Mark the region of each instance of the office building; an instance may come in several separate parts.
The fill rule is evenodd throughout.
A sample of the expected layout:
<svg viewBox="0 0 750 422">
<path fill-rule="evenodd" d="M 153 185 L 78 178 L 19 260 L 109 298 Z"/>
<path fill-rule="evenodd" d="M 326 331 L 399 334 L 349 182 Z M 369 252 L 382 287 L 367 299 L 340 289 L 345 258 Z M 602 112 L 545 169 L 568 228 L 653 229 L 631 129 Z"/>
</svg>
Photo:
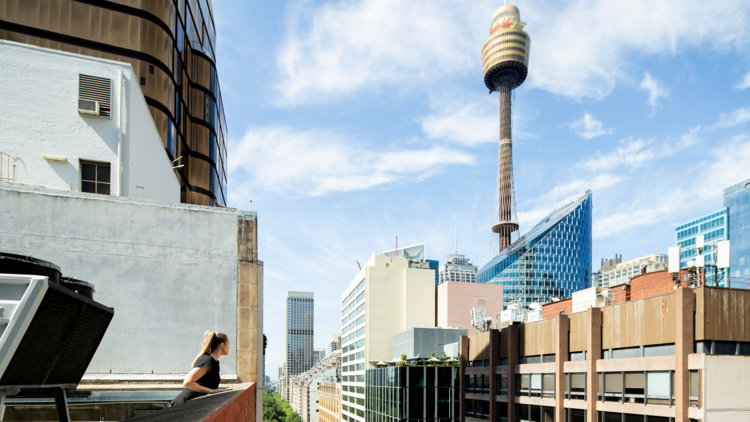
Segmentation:
<svg viewBox="0 0 750 422">
<path fill-rule="evenodd" d="M 409 253 L 404 257 L 373 255 L 354 278 L 342 295 L 342 419 L 348 422 L 365 421 L 365 372 L 373 362 L 391 360 L 393 335 L 414 327 L 433 328 L 435 321 L 435 274 L 424 261 Z"/>
<path fill-rule="evenodd" d="M 446 262 L 439 267 L 439 285 L 447 281 L 462 282 L 475 282 L 475 278 L 478 270 L 478 267 L 471 264 L 470 259 L 465 257 L 464 255 L 452 254 L 446 255 Z"/>
<path fill-rule="evenodd" d="M 290 404 L 293 410 L 299 414 L 303 422 L 318 422 L 320 413 L 319 408 L 320 401 L 319 392 L 319 383 L 324 382 L 340 382 L 341 378 L 341 351 L 336 351 L 332 355 L 326 356 L 309 370 L 301 374 L 294 376 L 292 383 L 293 394 Z"/>
<path fill-rule="evenodd" d="M 462 336 L 466 336 L 466 330 L 433 328 L 413 328 L 393 335 L 393 360 L 376 364 L 375 368 L 366 370 L 366 420 L 395 422 L 402 421 L 459 421 L 459 387 L 460 383 L 458 363 L 454 356 L 443 356 L 444 345 L 458 342 Z M 406 355 L 408 366 L 399 361 L 402 355 Z M 349 403 L 343 402 L 344 407 Z"/>
<path fill-rule="evenodd" d="M 696 236 L 703 235 L 705 245 L 701 254 L 704 258 L 706 265 L 715 265 L 716 261 L 716 248 L 715 244 L 720 241 L 729 240 L 729 229 L 730 225 L 729 210 L 725 207 L 723 209 L 690 221 L 675 228 L 675 242 L 680 248 L 680 268 L 687 268 L 691 262 L 695 262 L 698 252 L 696 246 Z M 721 272 L 717 273 L 718 280 L 714 281 L 714 271 L 707 271 L 706 278 L 706 282 L 710 285 L 714 285 L 716 281 L 722 286 L 726 286 L 729 274 L 722 275 Z"/>
<path fill-rule="evenodd" d="M 503 284 L 503 299 L 505 304 L 514 303 L 524 307 L 534 303 L 545 303 L 552 300 L 571 296 L 573 292 L 589 287 L 591 280 L 592 254 L 592 192 L 587 190 L 559 204 L 555 210 L 480 269 L 477 278 L 478 283 Z"/>
<path fill-rule="evenodd" d="M 398 360 L 402 355 L 406 355 L 406 359 L 429 359 L 434 352 L 436 358 L 443 358 L 444 346 L 450 344 L 458 342 L 460 337 L 468 334 L 466 329 L 447 329 L 439 328 L 412 328 L 393 335 L 393 349 L 392 360 Z"/>
<path fill-rule="evenodd" d="M 181 187 L 180 202 L 203 205 L 226 205 L 226 127 L 216 66 L 216 35 L 214 25 L 214 13 L 209 0 L 142 2 L 94 2 L 63 0 L 7 0 L 0 7 L 0 38 L 57 50 L 128 63 L 137 77 L 131 82 L 143 92 L 156 130 L 171 161 L 180 158 L 175 164 L 182 166 L 174 170 Z M 115 119 L 108 104 L 95 95 L 88 100 L 100 102 L 99 116 Z M 42 90 L 48 83 L 37 88 Z"/>
<path fill-rule="evenodd" d="M 729 213 L 728 217 L 730 222 L 729 227 L 730 253 L 730 266 L 732 287 L 737 287 L 750 288 L 750 179 L 748 179 L 724 189 L 724 207 L 728 208 Z"/>
<path fill-rule="evenodd" d="M 615 268 L 617 264 L 622 263 L 622 256 L 615 253 L 615 258 L 606 260 L 603 257 L 601 261 L 600 269 L 592 274 L 592 279 L 591 286 L 601 287 L 601 283 L 602 273 L 610 270 Z"/>
<path fill-rule="evenodd" d="M 434 271 L 435 271 L 435 285 L 437 286 L 439 283 L 439 273 L 440 265 L 439 261 L 435 260 L 431 260 L 427 259 L 426 262 L 428 264 L 428 268 Z"/>
<path fill-rule="evenodd" d="M 341 383 L 332 381 L 328 382 L 322 381 L 318 384 L 319 398 L 319 422 L 340 422 L 342 414 L 341 401 Z"/>
<path fill-rule="evenodd" d="M 503 285 L 482 283 L 468 283 L 452 281 L 448 281 L 439 285 L 436 289 L 437 304 L 435 326 L 445 328 L 459 328 L 467 330 L 469 334 L 473 334 L 477 331 L 472 325 L 472 317 L 471 313 L 473 309 L 480 309 L 485 311 L 487 317 L 496 318 L 503 310 Z"/>
<path fill-rule="evenodd" d="M 309 370 L 314 364 L 313 344 L 314 336 L 314 293 L 307 292 L 288 291 L 286 301 L 285 360 L 285 370 L 286 388 L 290 387 L 291 378 Z M 291 404 L 289 391 L 286 391 L 285 399 Z"/>
<path fill-rule="evenodd" d="M 499 131 L 499 157 L 497 179 L 497 186 L 493 216 L 492 235 L 492 248 L 500 254 L 511 245 L 512 234 L 518 231 L 519 227 L 517 218 L 513 176 L 512 147 L 512 91 L 524 82 L 528 74 L 528 63 L 531 39 L 524 30 L 525 24 L 520 19 L 520 12 L 516 6 L 506 4 L 495 11 L 492 17 L 488 39 L 484 43 L 481 50 L 484 78 L 484 82 L 490 93 L 498 91 L 499 97 L 500 126 Z"/>
<path fill-rule="evenodd" d="M 326 355 L 325 349 L 314 349 L 313 354 L 313 365 L 317 364 L 320 360 L 324 358 Z"/>
<path fill-rule="evenodd" d="M 449 422 L 459 422 L 459 368 L 448 366 L 432 366 L 425 362 L 421 362 L 408 366 L 391 366 L 367 370 L 366 397 L 366 421 L 398 422 L 402 421 Z"/>
<path fill-rule="evenodd" d="M 601 270 L 601 280 L 597 286 L 602 288 L 613 287 L 628 283 L 634 277 L 644 272 L 648 273 L 667 269 L 668 265 L 668 256 L 665 254 L 651 254 L 646 256 L 623 262 L 616 264 L 614 268 Z"/>
<path fill-rule="evenodd" d="M 326 354 L 329 354 L 337 350 L 341 350 L 341 333 L 332 333 L 330 336 L 330 342 L 327 347 L 326 350 Z"/>
<path fill-rule="evenodd" d="M 557 302 L 544 306 L 554 308 L 549 319 L 504 328 L 461 338 L 461 421 L 618 421 L 678 422 L 746 420 L 750 414 L 745 404 L 750 373 L 750 333 L 744 328 L 749 317 L 747 307 L 739 304 L 750 302 L 750 291 L 704 286 L 689 288 L 685 282 L 678 289 L 667 270 L 637 276 L 627 285 L 613 290 L 620 292 L 615 305 L 584 306 L 583 312 Z M 560 313 L 561 306 L 569 307 Z"/>
</svg>

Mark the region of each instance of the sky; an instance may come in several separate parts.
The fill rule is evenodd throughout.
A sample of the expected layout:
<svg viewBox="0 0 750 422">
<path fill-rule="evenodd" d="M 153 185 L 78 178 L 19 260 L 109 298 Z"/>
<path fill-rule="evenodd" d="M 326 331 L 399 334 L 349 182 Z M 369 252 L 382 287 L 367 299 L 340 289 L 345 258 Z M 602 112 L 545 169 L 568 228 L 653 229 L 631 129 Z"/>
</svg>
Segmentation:
<svg viewBox="0 0 750 422">
<path fill-rule="evenodd" d="M 425 242 L 429 259 L 445 260 L 445 255 L 454 252 L 455 230 L 459 252 L 481 267 L 488 262 L 497 173 L 498 97 L 489 95 L 483 82 L 480 49 L 489 34 L 491 15 L 503 2 L 442 0 L 250 1 L 212 0 L 217 30 L 217 64 L 229 135 L 228 168 L 228 205 L 258 212 L 259 257 L 264 263 L 264 330 L 268 338 L 265 373 L 275 380 L 283 359 L 286 291 L 312 291 L 315 295 L 315 346 L 326 347 L 331 333 L 340 331 L 340 302 L 343 291 L 372 254 L 402 246 Z M 514 184 L 522 234 L 567 198 L 587 189 L 593 190 L 593 271 L 598 270 L 601 259 L 620 254 L 627 260 L 653 253 L 665 253 L 674 242 L 674 226 L 722 208 L 722 189 L 750 177 L 750 1 L 632 0 L 627 2 L 522 0 L 515 2 L 532 40 L 528 80 L 515 91 L 513 118 Z"/>
</svg>

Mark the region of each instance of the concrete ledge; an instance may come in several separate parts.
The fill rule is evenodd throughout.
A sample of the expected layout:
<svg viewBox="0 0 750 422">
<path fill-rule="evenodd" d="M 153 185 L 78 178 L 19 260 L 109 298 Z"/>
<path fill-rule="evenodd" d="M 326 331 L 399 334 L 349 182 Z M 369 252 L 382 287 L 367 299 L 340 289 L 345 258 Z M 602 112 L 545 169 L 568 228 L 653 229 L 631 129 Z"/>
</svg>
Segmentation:
<svg viewBox="0 0 750 422">
<path fill-rule="evenodd" d="M 256 383 L 238 384 L 232 391 L 204 396 L 174 407 L 166 408 L 151 414 L 129 419 L 127 421 L 146 422 L 170 422 L 174 421 L 185 422 L 211 422 L 228 421 L 255 422 L 256 406 Z"/>
</svg>

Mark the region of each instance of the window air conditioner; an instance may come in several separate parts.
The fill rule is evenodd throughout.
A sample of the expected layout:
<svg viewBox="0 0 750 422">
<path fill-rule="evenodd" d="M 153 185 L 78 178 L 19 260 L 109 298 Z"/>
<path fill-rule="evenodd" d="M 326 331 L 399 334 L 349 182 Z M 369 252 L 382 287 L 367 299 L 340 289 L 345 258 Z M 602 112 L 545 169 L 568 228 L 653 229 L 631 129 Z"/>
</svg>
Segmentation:
<svg viewBox="0 0 750 422">
<path fill-rule="evenodd" d="M 100 105 L 99 101 L 88 100 L 82 99 L 78 99 L 78 112 L 81 114 L 100 115 Z"/>
</svg>

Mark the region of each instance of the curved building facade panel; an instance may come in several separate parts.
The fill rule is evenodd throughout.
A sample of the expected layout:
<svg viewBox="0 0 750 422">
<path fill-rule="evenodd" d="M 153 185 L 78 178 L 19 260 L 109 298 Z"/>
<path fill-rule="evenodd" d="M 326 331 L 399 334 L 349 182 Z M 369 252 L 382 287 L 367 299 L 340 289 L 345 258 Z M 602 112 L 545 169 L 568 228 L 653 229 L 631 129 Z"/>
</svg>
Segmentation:
<svg viewBox="0 0 750 422">
<path fill-rule="evenodd" d="M 556 210 L 481 269 L 477 277 L 478 282 L 503 285 L 503 297 L 505 303 L 518 303 L 526 307 L 533 302 L 546 303 L 553 298 L 569 297 L 574 292 L 588 287 L 592 265 L 592 200 L 590 191 L 581 198 Z"/>
<path fill-rule="evenodd" d="M 175 170 L 182 185 L 181 201 L 201 205 L 226 205 L 226 125 L 215 63 L 215 32 L 211 10 L 207 0 L 125 0 L 96 2 L 69 0 L 8 0 L 0 3 L 0 38 L 75 53 L 130 63 L 134 69 L 165 148 L 173 159 L 183 157 L 174 164 L 185 166 Z"/>
</svg>

